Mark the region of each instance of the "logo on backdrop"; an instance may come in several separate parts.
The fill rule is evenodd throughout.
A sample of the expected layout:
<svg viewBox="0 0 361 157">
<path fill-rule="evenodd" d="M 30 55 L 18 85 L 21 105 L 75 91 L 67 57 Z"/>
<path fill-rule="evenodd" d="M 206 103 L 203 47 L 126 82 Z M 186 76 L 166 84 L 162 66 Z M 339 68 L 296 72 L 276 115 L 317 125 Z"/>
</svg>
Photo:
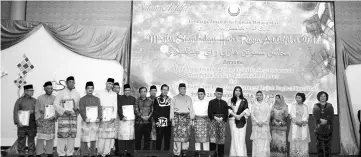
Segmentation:
<svg viewBox="0 0 361 157">
<path fill-rule="evenodd" d="M 239 15 L 241 10 L 240 9 L 239 5 L 237 4 L 233 4 L 228 7 L 228 12 L 230 16 L 238 16 Z"/>
</svg>

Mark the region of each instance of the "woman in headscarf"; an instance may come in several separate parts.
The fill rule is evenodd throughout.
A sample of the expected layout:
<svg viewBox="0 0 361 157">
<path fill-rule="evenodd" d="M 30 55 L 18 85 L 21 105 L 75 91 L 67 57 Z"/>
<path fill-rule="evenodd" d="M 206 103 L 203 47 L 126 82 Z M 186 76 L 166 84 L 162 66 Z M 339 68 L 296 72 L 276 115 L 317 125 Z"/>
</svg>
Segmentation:
<svg viewBox="0 0 361 157">
<path fill-rule="evenodd" d="M 310 137 L 308 123 L 309 116 L 308 107 L 304 102 L 306 98 L 304 93 L 297 93 L 295 99 L 296 99 L 296 103 L 292 104 L 290 110 L 291 125 L 290 126 L 289 137 L 288 139 L 290 143 L 290 157 L 308 157 L 309 155 L 309 147 L 308 145 L 310 141 Z"/>
<path fill-rule="evenodd" d="M 264 99 L 263 92 L 259 91 L 256 94 L 256 101 L 252 104 L 251 108 L 252 128 L 252 133 L 250 138 L 253 142 L 252 143 L 252 157 L 269 157 L 270 155 L 270 140 L 271 142 L 270 125 L 269 127 L 270 119 L 271 105 L 265 100 Z"/>
<path fill-rule="evenodd" d="M 328 103 L 328 95 L 326 92 L 322 91 L 317 94 L 317 98 L 319 102 L 314 105 L 313 110 L 313 118 L 316 120 L 315 125 L 316 123 L 315 130 L 314 129 L 317 142 L 316 144 L 318 153 L 318 157 L 331 157 L 331 145 L 332 141 L 333 123 L 334 109 L 332 105 L 333 104 Z"/>
<path fill-rule="evenodd" d="M 275 101 L 271 111 L 270 126 L 271 124 L 271 134 L 272 138 L 270 146 L 271 154 L 272 157 L 287 157 L 287 142 L 286 138 L 287 124 L 288 112 L 288 108 L 287 104 L 286 104 L 283 96 L 279 94 L 275 96 Z"/>
<path fill-rule="evenodd" d="M 247 118 L 250 114 L 250 112 L 248 108 L 248 102 L 246 98 L 244 98 L 243 94 L 242 89 L 240 86 L 236 86 L 233 91 L 233 97 L 228 101 L 230 117 L 229 116 L 229 121 L 231 132 L 231 137 L 232 135 L 231 141 L 230 156 L 247 156 L 247 150 L 246 146 L 245 139 L 247 124 Z"/>
</svg>

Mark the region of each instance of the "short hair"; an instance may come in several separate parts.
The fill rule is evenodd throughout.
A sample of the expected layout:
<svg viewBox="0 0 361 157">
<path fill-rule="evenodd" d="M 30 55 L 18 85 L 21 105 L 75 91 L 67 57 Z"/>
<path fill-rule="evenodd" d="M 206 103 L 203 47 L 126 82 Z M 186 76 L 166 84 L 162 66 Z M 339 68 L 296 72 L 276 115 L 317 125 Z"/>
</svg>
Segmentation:
<svg viewBox="0 0 361 157">
<path fill-rule="evenodd" d="M 167 84 L 163 84 L 161 87 L 161 91 L 164 87 L 167 87 L 169 90 L 169 86 Z"/>
<path fill-rule="evenodd" d="M 262 91 L 257 91 L 256 94 L 261 93 L 263 95 Z"/>
<path fill-rule="evenodd" d="M 139 94 L 143 88 L 144 89 L 147 91 L 147 88 L 143 86 L 139 88 Z"/>
<path fill-rule="evenodd" d="M 324 93 L 326 97 L 326 101 L 328 101 L 328 97 L 329 97 L 328 93 L 324 91 L 320 91 L 317 95 L 317 100 L 320 101 L 320 98 Z"/>
<path fill-rule="evenodd" d="M 296 97 L 299 96 L 302 98 L 302 102 L 305 102 L 306 98 L 305 94 L 303 93 L 298 93 L 297 92 Z"/>
</svg>

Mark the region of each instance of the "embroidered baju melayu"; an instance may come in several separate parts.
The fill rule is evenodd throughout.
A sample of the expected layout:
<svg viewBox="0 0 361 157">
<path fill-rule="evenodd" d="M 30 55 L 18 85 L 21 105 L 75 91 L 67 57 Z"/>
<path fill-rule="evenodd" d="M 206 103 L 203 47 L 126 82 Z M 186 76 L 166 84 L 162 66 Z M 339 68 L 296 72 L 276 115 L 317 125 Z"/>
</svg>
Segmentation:
<svg viewBox="0 0 361 157">
<path fill-rule="evenodd" d="M 210 121 L 208 117 L 208 104 L 209 102 L 203 99 L 204 100 L 199 100 L 195 101 L 193 105 L 193 109 L 195 114 L 194 126 L 195 140 L 195 149 L 198 150 L 202 150 L 201 148 L 201 144 L 203 146 L 203 150 L 207 151 L 209 150 L 209 123 Z"/>
<path fill-rule="evenodd" d="M 190 135 L 191 131 L 192 121 L 194 118 L 194 114 L 192 100 L 188 95 L 182 95 L 178 94 L 177 96 L 173 97 L 171 104 L 170 111 L 170 118 L 173 119 L 174 124 L 174 128 L 173 137 L 174 138 L 173 153 L 176 155 L 180 155 L 182 149 L 183 150 L 188 150 L 189 146 Z"/>
<path fill-rule="evenodd" d="M 70 109 L 71 113 L 71 114 L 68 115 L 63 113 L 67 110 L 64 107 L 64 103 L 66 103 L 70 101 L 72 102 L 74 106 L 73 107 L 77 110 L 79 107 L 78 103 L 79 103 L 80 96 L 76 89 L 68 90 L 70 89 L 66 88 L 65 89 L 59 92 L 56 97 L 54 103 L 56 112 L 58 116 L 58 137 L 57 152 L 59 156 L 72 156 L 74 152 L 75 136 L 76 138 L 77 130 L 77 122 L 78 112 L 76 112 Z"/>
<path fill-rule="evenodd" d="M 46 107 L 49 107 L 50 105 L 54 105 L 55 97 L 54 95 L 50 95 L 44 94 L 40 96 L 39 96 L 36 103 L 35 108 L 35 116 L 36 122 L 37 120 L 39 124 L 37 127 L 37 134 L 36 151 L 36 155 L 40 155 L 45 153 L 49 155 L 49 154 L 53 154 L 54 141 L 55 135 L 55 128 L 56 116 L 52 117 L 45 118 Z M 46 152 L 44 152 L 44 141 L 46 141 Z"/>
</svg>

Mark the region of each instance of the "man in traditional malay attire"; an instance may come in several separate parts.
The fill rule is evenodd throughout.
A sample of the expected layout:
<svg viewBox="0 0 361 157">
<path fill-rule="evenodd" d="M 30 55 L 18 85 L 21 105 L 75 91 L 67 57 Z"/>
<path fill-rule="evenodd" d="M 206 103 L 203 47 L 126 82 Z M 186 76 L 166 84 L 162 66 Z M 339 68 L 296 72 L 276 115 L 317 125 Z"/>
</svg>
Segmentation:
<svg viewBox="0 0 361 157">
<path fill-rule="evenodd" d="M 223 157 L 224 153 L 224 149 L 226 130 L 226 124 L 228 117 L 228 105 L 226 101 L 222 100 L 223 90 L 222 88 L 216 88 L 215 94 L 216 98 L 211 100 L 209 103 L 208 108 L 208 116 L 211 121 L 210 124 L 210 150 L 212 151 L 216 151 L 218 144 L 218 150 L 217 152 L 219 157 Z"/>
<path fill-rule="evenodd" d="M 80 95 L 74 86 L 75 84 L 75 80 L 73 76 L 69 76 L 66 80 L 67 87 L 63 90 L 58 93 L 55 98 L 54 105 L 58 118 L 58 137 L 57 152 L 59 156 L 73 156 L 74 151 L 75 139 L 77 132 L 77 121 Z"/>
<path fill-rule="evenodd" d="M 209 101 L 207 101 L 204 99 L 205 95 L 205 91 L 203 88 L 199 88 L 198 91 L 198 100 L 195 101 L 193 105 L 194 110 L 195 114 L 194 126 L 195 138 L 195 150 L 202 150 L 201 148 L 201 144 L 203 146 L 203 150 L 208 152 L 209 148 L 209 126 L 208 109 L 208 105 Z"/>
<path fill-rule="evenodd" d="M 161 87 L 161 95 L 155 98 L 153 109 L 154 109 L 153 116 L 156 123 L 156 149 L 161 151 L 163 138 L 164 138 L 164 150 L 168 151 L 170 147 L 171 129 L 170 114 L 170 110 L 171 98 L 167 95 L 169 91 L 169 86 L 165 84 L 164 83 Z"/>
<path fill-rule="evenodd" d="M 114 92 L 112 90 L 114 83 L 114 79 L 112 78 L 108 78 L 106 82 L 106 89 L 102 90 L 99 91 L 96 95 L 100 100 L 100 104 L 102 108 L 103 109 L 107 108 L 111 110 L 111 114 L 110 112 L 109 115 L 103 115 L 103 113 L 102 112 L 102 117 L 107 116 L 108 120 L 106 120 L 103 118 L 99 125 L 98 137 L 97 146 L 98 154 L 102 155 L 100 156 L 105 156 L 110 154 L 111 148 L 113 148 L 114 144 L 114 139 L 116 136 L 115 122 L 117 111 L 117 94 Z"/>
<path fill-rule="evenodd" d="M 18 98 L 16 102 L 14 107 L 13 116 L 14 124 L 18 127 L 17 131 L 18 139 L 18 146 L 17 146 L 19 154 L 21 157 L 25 156 L 26 150 L 25 152 L 26 144 L 26 138 L 28 138 L 28 155 L 30 156 L 34 156 L 35 150 L 35 143 L 34 139 L 36 135 L 36 124 L 34 111 L 35 109 L 36 99 L 32 97 L 34 92 L 33 87 L 31 84 L 24 86 L 24 94 L 22 97 Z M 23 111 L 26 111 L 30 113 L 29 120 L 29 124 L 26 126 L 22 124 L 19 118 L 19 113 Z"/>
<path fill-rule="evenodd" d="M 41 156 L 42 154 L 46 153 L 48 157 L 52 157 L 53 156 L 53 152 L 55 133 L 55 123 L 57 118 L 56 118 L 54 106 L 55 97 L 56 96 L 52 95 L 53 89 L 52 83 L 49 81 L 43 85 L 45 93 L 45 94 L 42 95 L 38 97 L 35 107 L 35 117 L 37 124 L 37 135 L 36 150 L 36 154 L 37 156 Z M 46 141 L 46 152 L 44 152 L 44 141 Z M 52 116 L 51 113 L 55 113 Z"/>
<path fill-rule="evenodd" d="M 151 149 L 154 150 L 156 149 L 156 128 L 155 121 L 153 117 L 151 117 L 152 124 L 151 137 Z M 150 91 L 149 89 L 150 97 L 148 98 L 152 99 L 153 105 L 154 107 L 154 101 L 156 98 L 157 91 L 157 87 L 155 85 L 151 85 L 153 86 L 150 86 Z M 153 109 L 154 111 L 154 108 Z"/>
<path fill-rule="evenodd" d="M 190 96 L 186 95 L 186 86 L 184 83 L 180 83 L 179 86 L 179 94 L 173 97 L 171 104 L 170 111 L 170 118 L 173 123 L 174 128 L 173 137 L 174 139 L 173 152 L 175 156 L 180 156 L 181 150 L 188 150 L 192 123 L 194 116 L 193 104 L 192 100 Z"/>
<path fill-rule="evenodd" d="M 143 150 L 149 150 L 150 148 L 150 138 L 152 127 L 151 117 L 153 113 L 153 103 L 152 99 L 146 97 L 147 93 L 147 88 L 142 86 L 139 90 L 140 97 L 136 99 L 136 104 L 134 109 L 136 118 L 135 121 L 135 146 L 136 150 L 142 150 L 141 146 L 142 140 L 143 136 L 144 138 L 144 143 Z"/>
<path fill-rule="evenodd" d="M 98 140 L 97 131 L 98 133 L 99 122 L 102 116 L 102 109 L 100 104 L 100 100 L 99 98 L 94 96 L 93 94 L 94 90 L 94 86 L 93 82 L 90 81 L 85 84 L 86 95 L 81 98 L 80 97 L 79 106 L 79 111 L 82 119 L 81 126 L 81 155 L 84 156 L 95 156 L 97 155 L 96 150 L 96 141 Z M 97 110 L 97 113 L 91 113 L 87 114 L 87 110 L 89 113 L 92 108 Z M 96 120 L 91 121 L 89 116 L 96 116 Z M 90 143 L 90 148 L 88 148 L 88 143 Z M 90 114 L 96 114 L 94 115 L 88 115 Z"/>
<path fill-rule="evenodd" d="M 120 86 L 118 82 L 115 82 L 113 86 L 113 89 L 112 89 L 115 93 L 119 95 L 120 93 Z"/>
<path fill-rule="evenodd" d="M 123 87 L 124 91 L 124 95 L 118 95 L 118 102 L 117 100 L 118 106 L 118 113 L 120 121 L 119 124 L 119 132 L 117 136 L 118 136 L 118 150 L 125 150 L 126 156 L 131 156 L 134 149 L 134 137 L 135 139 L 134 124 L 135 117 L 134 112 L 134 106 L 136 102 L 136 98 L 130 95 L 131 93 L 131 88 L 129 84 L 125 84 Z"/>
<path fill-rule="evenodd" d="M 119 118 L 118 114 L 117 114 L 115 122 L 115 132 L 116 130 L 115 142 L 114 142 L 115 144 L 113 149 L 115 154 L 116 155 L 120 155 L 117 153 L 121 151 L 119 150 L 118 149 L 118 143 L 116 141 L 118 140 L 117 137 L 118 139 L 117 135 L 119 131 L 119 120 L 120 122 Z M 118 82 L 115 82 L 112 89 L 117 95 L 120 95 L 120 86 Z"/>
</svg>

